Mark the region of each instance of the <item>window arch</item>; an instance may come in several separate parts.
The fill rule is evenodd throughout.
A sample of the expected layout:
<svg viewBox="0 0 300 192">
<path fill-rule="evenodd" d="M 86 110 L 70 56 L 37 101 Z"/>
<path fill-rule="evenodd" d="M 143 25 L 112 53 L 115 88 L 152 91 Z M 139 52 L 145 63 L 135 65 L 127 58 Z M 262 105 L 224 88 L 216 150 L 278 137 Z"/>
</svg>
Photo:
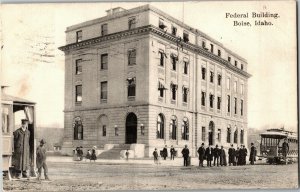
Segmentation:
<svg viewBox="0 0 300 192">
<path fill-rule="evenodd" d="M 234 143 L 237 143 L 237 135 L 238 133 L 237 126 L 234 133 Z"/>
<path fill-rule="evenodd" d="M 244 132 L 243 127 L 240 132 L 240 143 L 243 144 L 244 144 Z"/>
<path fill-rule="evenodd" d="M 176 140 L 177 138 L 177 120 L 176 116 L 172 115 L 174 116 L 171 116 L 170 128 L 170 132 L 169 136 L 170 134 L 170 139 L 172 140 Z"/>
<path fill-rule="evenodd" d="M 231 135 L 231 127 L 232 126 L 228 125 L 227 130 L 227 143 L 228 143 L 232 142 L 230 141 Z"/>
<path fill-rule="evenodd" d="M 159 114 L 157 118 L 157 138 L 160 139 L 164 139 L 164 118 L 162 114 Z"/>
<path fill-rule="evenodd" d="M 80 117 L 76 117 L 74 120 L 73 124 L 74 134 L 74 140 L 83 140 L 83 127 L 82 122 Z"/>
<path fill-rule="evenodd" d="M 182 128 L 182 139 L 185 140 L 189 140 L 189 125 L 188 120 L 185 116 L 183 119 Z"/>
</svg>

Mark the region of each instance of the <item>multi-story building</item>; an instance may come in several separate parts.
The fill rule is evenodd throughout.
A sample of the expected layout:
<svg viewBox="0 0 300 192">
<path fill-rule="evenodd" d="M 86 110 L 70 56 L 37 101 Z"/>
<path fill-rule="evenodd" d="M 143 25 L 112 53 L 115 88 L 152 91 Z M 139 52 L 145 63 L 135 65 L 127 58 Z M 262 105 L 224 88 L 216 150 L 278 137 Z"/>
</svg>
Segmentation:
<svg viewBox="0 0 300 192">
<path fill-rule="evenodd" d="M 247 61 L 204 33 L 187 25 L 171 16 L 150 5 L 146 5 L 128 10 L 118 8 L 107 10 L 107 16 L 68 27 L 66 31 L 66 45 L 60 48 L 65 54 L 65 109 L 64 138 L 63 151 L 70 151 L 76 146 L 90 147 L 94 145 L 113 144 L 129 144 L 133 143 L 144 144 L 145 148 L 145 156 L 151 155 L 154 148 L 160 149 L 166 145 L 180 149 L 187 143 L 194 156 L 197 148 L 202 142 L 213 145 L 219 144 L 227 147 L 232 143 L 236 145 L 247 143 L 247 80 L 250 76 L 247 72 Z"/>
</svg>

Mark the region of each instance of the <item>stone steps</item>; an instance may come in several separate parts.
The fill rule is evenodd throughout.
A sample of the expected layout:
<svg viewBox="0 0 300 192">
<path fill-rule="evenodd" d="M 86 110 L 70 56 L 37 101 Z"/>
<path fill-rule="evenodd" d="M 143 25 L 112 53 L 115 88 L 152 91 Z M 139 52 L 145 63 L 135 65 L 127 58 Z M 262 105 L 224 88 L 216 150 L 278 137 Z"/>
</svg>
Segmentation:
<svg viewBox="0 0 300 192">
<path fill-rule="evenodd" d="M 120 152 L 123 150 L 130 149 L 130 145 L 128 144 L 123 144 L 121 145 L 114 145 L 114 147 L 113 148 L 103 152 L 96 157 L 99 159 L 120 159 Z"/>
</svg>

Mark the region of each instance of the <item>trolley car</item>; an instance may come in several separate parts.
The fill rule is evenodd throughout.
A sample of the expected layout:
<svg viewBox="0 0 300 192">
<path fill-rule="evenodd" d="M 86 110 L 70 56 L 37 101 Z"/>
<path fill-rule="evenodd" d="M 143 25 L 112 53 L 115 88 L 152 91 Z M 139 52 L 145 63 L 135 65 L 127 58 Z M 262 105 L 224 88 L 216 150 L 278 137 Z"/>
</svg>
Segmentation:
<svg viewBox="0 0 300 192">
<path fill-rule="evenodd" d="M 24 118 L 29 121 L 28 128 L 30 132 L 29 145 L 30 173 L 29 173 L 31 177 L 37 177 L 35 172 L 36 168 L 35 154 L 36 151 L 34 135 L 35 131 L 35 103 L 24 99 L 8 95 L 4 93 L 4 88 L 7 86 L 1 86 L 1 104 L 2 122 L 1 126 L 2 130 L 2 170 L 7 177 L 11 180 L 13 176 L 14 171 L 14 167 L 12 166 L 14 147 L 14 143 L 13 132 L 18 129 L 17 125 L 21 123 L 19 118 Z"/>
<path fill-rule="evenodd" d="M 290 162 L 290 163 L 298 160 L 298 142 L 297 133 L 285 130 L 283 128 L 279 129 L 269 129 L 265 132 L 260 134 L 261 139 L 260 148 L 260 153 L 259 157 L 266 158 L 268 163 L 271 164 L 275 163 L 278 164 L 285 162 Z M 282 143 L 283 143 L 285 139 L 286 139 L 289 145 L 289 151 L 288 151 L 286 159 L 285 158 L 282 153 Z"/>
</svg>

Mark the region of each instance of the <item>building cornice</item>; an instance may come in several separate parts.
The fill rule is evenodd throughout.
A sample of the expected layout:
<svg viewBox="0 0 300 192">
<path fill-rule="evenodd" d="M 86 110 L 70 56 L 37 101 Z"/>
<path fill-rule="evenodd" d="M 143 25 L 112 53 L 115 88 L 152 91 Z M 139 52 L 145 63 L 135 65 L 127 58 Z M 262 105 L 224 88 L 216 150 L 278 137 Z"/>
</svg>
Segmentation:
<svg viewBox="0 0 300 192">
<path fill-rule="evenodd" d="M 164 31 L 159 28 L 152 25 L 146 25 L 148 26 L 144 26 L 137 28 L 133 29 L 119 32 L 106 35 L 86 40 L 79 42 L 66 45 L 58 48 L 60 50 L 66 52 L 79 49 L 85 48 L 89 46 L 96 45 L 103 42 L 110 41 L 119 40 L 122 38 L 124 38 L 139 34 L 139 35 L 146 34 L 152 34 L 162 38 L 172 43 L 179 45 L 183 48 L 187 49 L 219 63 L 229 69 L 247 78 L 251 77 L 251 75 L 245 71 L 242 70 L 232 65 L 231 63 L 224 59 L 218 56 L 199 46 L 192 44 L 188 42 L 183 42 L 183 40 L 182 39 L 175 36 Z"/>
</svg>

